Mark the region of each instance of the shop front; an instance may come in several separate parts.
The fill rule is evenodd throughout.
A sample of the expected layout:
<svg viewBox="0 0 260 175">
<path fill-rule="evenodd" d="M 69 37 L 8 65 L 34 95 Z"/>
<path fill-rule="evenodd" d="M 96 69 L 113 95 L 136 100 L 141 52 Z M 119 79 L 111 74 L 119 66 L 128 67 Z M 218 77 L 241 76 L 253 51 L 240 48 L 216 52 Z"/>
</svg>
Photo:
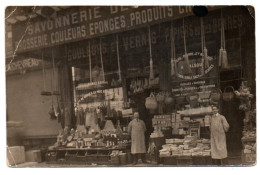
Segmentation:
<svg viewBox="0 0 260 175">
<path fill-rule="evenodd" d="M 211 126 L 215 108 L 224 116 L 230 127 L 226 134 L 227 156 L 222 158 L 222 165 L 254 164 L 255 159 L 255 72 L 254 37 L 254 21 L 250 16 L 246 7 L 208 7 L 209 14 L 202 18 L 194 15 L 191 7 L 164 6 L 118 7 L 71 7 L 57 14 L 55 18 L 47 20 L 36 19 L 28 27 L 27 33 L 20 43 L 18 37 L 19 24 L 13 29 L 14 41 L 14 46 L 18 46 L 17 54 L 29 56 L 50 61 L 57 72 L 57 81 L 53 83 L 51 93 L 47 93 L 43 86 L 42 95 L 57 99 L 57 103 L 53 104 L 49 113 L 51 118 L 61 121 L 62 129 L 57 135 L 57 142 L 49 147 L 46 156 L 46 162 L 56 164 L 82 164 L 127 165 L 132 163 L 131 144 L 133 140 L 128 131 L 128 126 L 135 113 L 139 113 L 140 119 L 144 121 L 146 129 L 145 136 L 146 158 L 148 163 L 167 165 L 212 165 L 211 141 L 212 133 Z M 241 156 L 238 164 L 232 158 Z"/>
</svg>

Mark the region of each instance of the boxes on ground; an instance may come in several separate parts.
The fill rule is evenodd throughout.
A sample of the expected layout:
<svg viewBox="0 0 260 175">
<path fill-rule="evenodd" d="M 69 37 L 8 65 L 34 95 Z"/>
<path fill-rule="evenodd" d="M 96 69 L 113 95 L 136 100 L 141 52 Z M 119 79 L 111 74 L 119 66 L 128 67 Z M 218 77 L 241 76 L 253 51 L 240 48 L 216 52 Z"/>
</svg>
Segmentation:
<svg viewBox="0 0 260 175">
<path fill-rule="evenodd" d="M 256 163 L 256 154 L 252 153 L 242 153 L 242 162 L 248 164 L 252 164 Z"/>
<path fill-rule="evenodd" d="M 25 154 L 24 147 L 22 146 L 14 146 L 12 147 L 7 147 L 7 162 L 8 166 L 16 165 L 22 163 L 26 162 L 25 161 Z"/>
<path fill-rule="evenodd" d="M 120 159 L 118 155 L 114 155 L 116 156 L 111 156 L 111 162 L 110 160 L 111 165 L 119 165 L 120 161 Z"/>
<path fill-rule="evenodd" d="M 42 162 L 41 153 L 41 151 L 39 150 L 28 150 L 30 151 L 26 151 L 25 154 L 26 162 L 38 162 L 38 163 Z"/>
</svg>

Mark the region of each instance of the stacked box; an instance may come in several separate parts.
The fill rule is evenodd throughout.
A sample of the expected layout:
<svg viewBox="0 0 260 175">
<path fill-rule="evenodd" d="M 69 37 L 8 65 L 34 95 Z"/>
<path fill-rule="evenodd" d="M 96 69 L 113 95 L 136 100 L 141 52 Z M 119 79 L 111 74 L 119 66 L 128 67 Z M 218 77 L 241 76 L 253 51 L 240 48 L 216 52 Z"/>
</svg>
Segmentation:
<svg viewBox="0 0 260 175">
<path fill-rule="evenodd" d="M 11 147 L 7 147 L 7 162 L 8 166 L 10 166 L 20 164 L 25 162 L 25 154 L 24 147 L 22 146 L 15 146 Z"/>
</svg>

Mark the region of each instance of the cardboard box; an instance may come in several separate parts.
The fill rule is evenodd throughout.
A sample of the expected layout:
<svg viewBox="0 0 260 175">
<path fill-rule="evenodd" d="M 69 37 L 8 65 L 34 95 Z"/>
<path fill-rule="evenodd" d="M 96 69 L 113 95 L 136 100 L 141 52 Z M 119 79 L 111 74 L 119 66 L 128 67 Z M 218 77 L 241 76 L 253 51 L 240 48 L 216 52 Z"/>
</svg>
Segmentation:
<svg viewBox="0 0 260 175">
<path fill-rule="evenodd" d="M 42 162 L 41 153 L 41 151 L 39 150 L 28 150 L 30 151 L 26 151 L 25 154 L 26 162 L 38 162 L 38 163 Z"/>
</svg>

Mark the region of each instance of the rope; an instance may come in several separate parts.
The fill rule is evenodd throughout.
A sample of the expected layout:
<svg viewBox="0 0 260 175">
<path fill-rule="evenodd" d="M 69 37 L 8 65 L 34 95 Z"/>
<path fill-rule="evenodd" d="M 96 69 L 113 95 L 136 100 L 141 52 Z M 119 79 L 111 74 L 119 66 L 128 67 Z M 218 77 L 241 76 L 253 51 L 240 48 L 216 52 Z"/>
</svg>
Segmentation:
<svg viewBox="0 0 260 175">
<path fill-rule="evenodd" d="M 46 80 L 45 73 L 44 64 L 43 51 L 42 53 L 42 69 L 43 79 L 43 83 L 44 91 L 46 91 L 46 87 L 45 78 Z"/>
<path fill-rule="evenodd" d="M 117 33 L 116 37 L 117 51 L 117 55 L 118 67 L 119 81 L 121 81 L 121 73 L 120 62 L 119 49 L 118 35 Z"/>
<path fill-rule="evenodd" d="M 90 77 L 90 82 L 92 82 L 92 75 L 91 62 L 91 57 L 90 46 L 90 42 L 89 40 L 88 45 L 89 59 L 89 63 Z"/>
<path fill-rule="evenodd" d="M 100 55 L 101 63 L 102 73 L 103 81 L 105 81 L 104 69 L 103 64 L 102 51 L 102 40 L 100 37 Z"/>
<path fill-rule="evenodd" d="M 56 71 L 55 66 L 55 58 L 53 53 L 53 49 L 52 52 L 52 57 L 53 71 L 53 84 L 54 88 L 52 89 L 57 90 L 56 80 L 55 82 L 56 79 L 57 81 L 55 74 Z"/>
</svg>

